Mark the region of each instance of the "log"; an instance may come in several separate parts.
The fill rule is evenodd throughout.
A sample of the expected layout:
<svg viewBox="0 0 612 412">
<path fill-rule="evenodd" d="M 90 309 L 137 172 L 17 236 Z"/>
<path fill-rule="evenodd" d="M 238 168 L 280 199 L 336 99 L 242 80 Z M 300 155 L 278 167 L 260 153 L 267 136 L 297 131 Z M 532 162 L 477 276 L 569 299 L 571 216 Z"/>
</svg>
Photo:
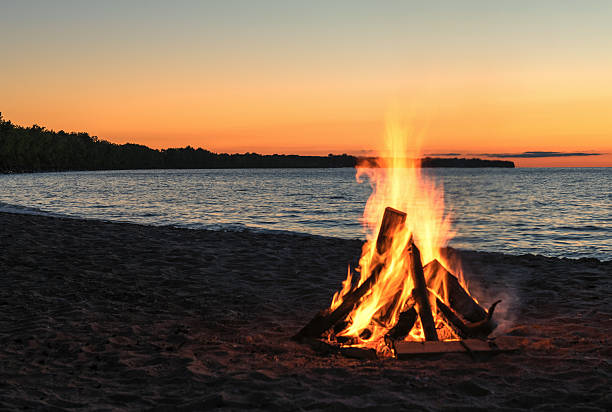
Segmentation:
<svg viewBox="0 0 612 412">
<path fill-rule="evenodd" d="M 409 309 L 400 313 L 398 321 L 394 327 L 385 336 L 395 341 L 399 341 L 404 339 L 409 334 L 413 327 L 418 315 L 416 310 L 414 306 Z"/>
<path fill-rule="evenodd" d="M 344 347 L 340 349 L 340 353 L 346 357 L 351 358 L 365 360 L 375 360 L 378 358 L 377 355 L 376 350 L 372 349 L 356 347 Z"/>
<path fill-rule="evenodd" d="M 487 317 L 487 313 L 464 289 L 459 282 L 460 281 L 435 259 L 424 267 L 425 278 L 427 279 L 427 286 L 441 296 L 443 296 L 443 290 L 435 290 L 436 280 L 437 276 L 442 278 L 441 287 L 446 289 L 450 308 L 460 315 L 466 320 L 472 322 L 478 322 L 483 320 Z"/>
<path fill-rule="evenodd" d="M 380 263 L 375 266 L 370 275 L 360 286 L 345 295 L 342 303 L 334 311 L 324 310 L 320 312 L 291 339 L 299 341 L 305 338 L 314 338 L 319 337 L 348 315 L 359 301 L 372 287 L 376 283 L 385 263 Z M 387 207 L 384 213 L 376 244 L 377 251 L 380 255 L 384 255 L 391 243 L 391 238 L 397 227 L 405 222 L 406 214 L 391 208 Z"/>
<path fill-rule="evenodd" d="M 514 351 L 520 348 L 517 342 L 504 341 L 501 345 L 494 342 L 496 341 L 486 341 L 475 339 L 468 339 L 461 341 L 427 342 L 395 342 L 394 347 L 395 352 L 398 359 L 405 359 L 416 356 L 422 356 L 441 355 L 447 353 L 462 353 L 471 354 L 486 353 L 495 354 Z"/>
<path fill-rule="evenodd" d="M 437 307 L 447 321 L 455 330 L 461 338 L 478 338 L 483 339 L 487 337 L 497 326 L 495 322 L 493 322 L 492 318 L 495 308 L 501 301 L 501 299 L 493 303 L 489 309 L 485 318 L 479 322 L 471 323 L 465 323 L 445 304 L 436 298 Z"/>
<path fill-rule="evenodd" d="M 496 306 L 502 301 L 498 300 L 491 305 L 487 313 L 486 318 L 478 322 L 470 323 L 466 324 L 467 330 L 467 337 L 479 338 L 483 339 L 487 337 L 498 326 L 492 319 L 493 314 Z"/>
<path fill-rule="evenodd" d="M 460 338 L 464 339 L 467 335 L 467 329 L 465 324 L 447 305 L 443 303 L 440 299 L 436 298 L 436 304 L 439 311 L 445 319 L 447 324 L 455 331 Z"/>
<path fill-rule="evenodd" d="M 379 255 L 383 255 L 387 251 L 391 244 L 393 236 L 397 229 L 403 225 L 406 219 L 406 213 L 397 210 L 390 207 L 387 207 L 384 212 L 376 243 L 376 248 Z"/>
<path fill-rule="evenodd" d="M 373 321 L 384 327 L 388 327 L 388 323 L 396 309 L 402 294 L 403 290 L 398 290 L 385 306 L 379 309 L 373 316 Z M 410 296 L 404 303 L 402 308 L 398 308 L 402 311 L 406 310 L 413 306 L 414 306 L 414 299 Z"/>
<path fill-rule="evenodd" d="M 319 337 L 338 322 L 346 317 L 353 309 L 358 302 L 370 289 L 378 279 L 382 265 L 379 265 L 365 282 L 356 289 L 345 296 L 343 302 L 334 311 L 324 310 L 320 312 L 292 338 L 299 341 L 307 337 Z"/>
<path fill-rule="evenodd" d="M 428 341 L 437 341 L 438 337 L 434 322 L 430 303 L 429 302 L 429 294 L 424 275 L 420 251 L 411 238 L 407 247 L 410 258 L 411 268 L 411 272 L 414 284 L 412 295 L 415 300 L 418 312 L 426 339 Z"/>
</svg>

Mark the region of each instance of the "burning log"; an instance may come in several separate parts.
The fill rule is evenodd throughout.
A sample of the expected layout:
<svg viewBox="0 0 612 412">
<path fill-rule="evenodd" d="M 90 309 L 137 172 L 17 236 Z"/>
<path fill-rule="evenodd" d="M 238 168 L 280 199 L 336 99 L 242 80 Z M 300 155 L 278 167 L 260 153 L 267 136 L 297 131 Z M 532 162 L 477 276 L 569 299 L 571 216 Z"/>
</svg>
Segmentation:
<svg viewBox="0 0 612 412">
<path fill-rule="evenodd" d="M 433 290 L 442 295 L 439 290 L 436 291 L 436 285 L 441 284 L 443 289 L 447 294 L 447 299 L 451 308 L 466 320 L 472 322 L 479 322 L 487 318 L 487 313 L 464 289 L 459 282 L 460 281 L 435 259 L 424 267 L 424 271 L 428 280 L 427 287 Z M 439 284 L 439 279 L 442 279 Z"/>
<path fill-rule="evenodd" d="M 390 207 L 387 207 L 384 212 L 379 232 L 376 243 L 376 248 L 379 255 L 383 255 L 387 251 L 391 244 L 393 235 L 397 229 L 403 225 L 406 219 L 406 213 L 397 210 Z"/>
<path fill-rule="evenodd" d="M 400 313 L 398 321 L 394 327 L 387 333 L 386 337 L 387 337 L 394 341 L 398 341 L 402 340 L 409 334 L 413 327 L 418 315 L 415 307 L 411 306 L 408 310 Z"/>
<path fill-rule="evenodd" d="M 436 297 L 436 304 L 439 311 L 442 314 L 446 321 L 453 329 L 458 336 L 463 339 L 467 336 L 467 329 L 465 323 L 459 319 L 451 309 L 439 299 Z"/>
<path fill-rule="evenodd" d="M 436 297 L 436 303 L 438 308 L 444 317 L 461 338 L 485 338 L 498 326 L 491 320 L 496 306 L 502 301 L 500 300 L 494 302 L 489 309 L 485 318 L 479 322 L 469 323 L 464 323 L 448 306 L 438 299 Z"/>
<path fill-rule="evenodd" d="M 437 341 L 438 339 L 437 333 L 434 322 L 430 303 L 429 302 L 429 295 L 424 275 L 420 252 L 418 248 L 414 243 L 412 239 L 408 246 L 408 250 L 410 257 L 414 287 L 412 293 L 417 305 L 418 314 L 422 324 L 425 337 L 427 341 Z"/>
<path fill-rule="evenodd" d="M 486 318 L 478 322 L 472 323 L 466 325 L 468 331 L 467 336 L 470 337 L 485 339 L 497 326 L 497 325 L 492 319 L 493 314 L 496 306 L 502 301 L 498 300 L 491 305 L 487 313 Z"/>
<path fill-rule="evenodd" d="M 333 311 L 327 309 L 320 312 L 301 330 L 292 339 L 299 341 L 306 337 L 319 337 L 338 322 L 345 318 L 352 310 L 358 302 L 370 289 L 377 280 L 383 265 L 379 265 L 373 272 L 369 278 L 356 289 L 346 295 L 341 305 Z"/>
<path fill-rule="evenodd" d="M 348 315 L 359 301 L 372 287 L 377 281 L 381 271 L 384 267 L 384 263 L 378 263 L 371 272 L 370 276 L 358 287 L 345 295 L 341 304 L 335 310 L 331 311 L 328 309 L 320 312 L 291 339 L 298 341 L 307 338 L 314 338 L 319 337 Z M 406 218 L 406 214 L 389 207 L 387 207 L 384 213 L 376 243 L 376 248 L 379 255 L 383 256 L 390 246 L 392 241 L 392 237 L 398 227 L 404 224 Z"/>
<path fill-rule="evenodd" d="M 403 291 L 399 290 L 387 304 L 377 311 L 377 313 L 373 316 L 373 320 L 380 325 L 389 327 L 388 323 L 396 310 L 397 306 L 400 301 Z M 405 310 L 407 310 L 414 305 L 414 300 L 411 295 L 404 304 Z"/>
</svg>

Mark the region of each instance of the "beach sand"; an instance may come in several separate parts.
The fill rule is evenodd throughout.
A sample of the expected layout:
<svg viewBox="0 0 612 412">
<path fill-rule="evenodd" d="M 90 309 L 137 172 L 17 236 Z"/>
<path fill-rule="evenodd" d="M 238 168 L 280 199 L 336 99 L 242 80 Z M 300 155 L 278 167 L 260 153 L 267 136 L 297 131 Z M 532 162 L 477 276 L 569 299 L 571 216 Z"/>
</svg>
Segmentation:
<svg viewBox="0 0 612 412">
<path fill-rule="evenodd" d="M 331 297 L 359 256 L 362 242 L 302 235 L 241 232 L 218 232 L 0 213 L 0 409 L 50 409 L 203 410 L 209 409 L 314 410 L 519 410 L 612 410 L 612 302 L 612 262 L 548 258 L 534 255 L 512 256 L 493 253 L 447 251 L 461 257 L 472 291 L 485 306 L 499 298 L 504 299 L 496 315 L 500 325 L 498 334 L 510 334 L 520 341 L 520 351 L 475 360 L 463 354 L 408 360 L 356 360 L 335 354 L 325 356 L 288 339 L 319 310 L 329 305 Z"/>
</svg>

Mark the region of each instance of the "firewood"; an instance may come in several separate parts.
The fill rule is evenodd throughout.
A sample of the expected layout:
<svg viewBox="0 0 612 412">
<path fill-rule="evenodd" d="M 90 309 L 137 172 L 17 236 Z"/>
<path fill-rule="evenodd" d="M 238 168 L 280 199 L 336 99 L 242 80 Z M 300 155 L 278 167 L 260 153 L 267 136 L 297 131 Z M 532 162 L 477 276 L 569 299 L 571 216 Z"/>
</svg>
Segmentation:
<svg viewBox="0 0 612 412">
<path fill-rule="evenodd" d="M 359 301 L 372 287 L 376 283 L 385 263 L 380 263 L 375 266 L 370 275 L 360 286 L 345 295 L 341 304 L 333 311 L 325 310 L 320 312 L 291 339 L 299 341 L 308 337 L 319 337 L 338 322 L 344 319 L 353 309 Z M 406 214 L 391 208 L 387 207 L 384 213 L 376 244 L 377 251 L 379 255 L 383 256 L 391 244 L 392 237 L 398 227 L 404 224 L 406 218 Z"/>
<path fill-rule="evenodd" d="M 427 286 L 438 294 L 442 296 L 445 288 L 448 295 L 447 299 L 451 308 L 466 320 L 472 322 L 478 322 L 483 320 L 487 317 L 487 313 L 465 290 L 461 285 L 456 277 L 452 274 L 435 259 L 424 267 L 424 271 L 427 282 Z M 435 288 L 437 282 L 436 278 L 441 276 L 443 280 L 439 283 L 442 290 Z"/>
<path fill-rule="evenodd" d="M 388 322 L 390 321 L 393 314 L 398 308 L 399 303 L 403 290 L 399 289 L 394 295 L 387 304 L 382 307 L 373 315 L 372 319 L 380 325 L 385 327 L 389 327 Z M 414 305 L 414 299 L 410 295 L 403 304 L 404 309 L 400 308 L 400 310 L 407 310 Z"/>
<path fill-rule="evenodd" d="M 340 349 L 340 353 L 346 357 L 351 358 L 365 360 L 373 360 L 377 359 L 377 355 L 376 350 L 372 349 L 355 347 L 344 347 Z"/>
<path fill-rule="evenodd" d="M 470 323 L 466 324 L 467 330 L 467 337 L 479 338 L 483 339 L 487 337 L 497 326 L 497 325 L 492 319 L 493 314 L 496 306 L 502 301 L 498 300 L 491 305 L 487 313 L 486 318 L 478 322 Z"/>
<path fill-rule="evenodd" d="M 394 327 L 388 332 L 386 336 L 391 339 L 395 341 L 402 340 L 409 334 L 413 327 L 418 315 L 416 310 L 414 306 L 412 306 L 407 310 L 400 313 L 398 321 Z"/>
<path fill-rule="evenodd" d="M 465 323 L 445 304 L 436 297 L 436 304 L 439 311 L 443 316 L 447 323 L 457 334 L 462 339 L 466 337 L 467 333 L 467 329 Z"/>
<path fill-rule="evenodd" d="M 376 267 L 371 276 L 356 289 L 345 296 L 343 301 L 340 306 L 333 311 L 325 310 L 320 312 L 301 330 L 292 338 L 298 341 L 305 337 L 320 337 L 326 331 L 334 326 L 338 322 L 346 317 L 353 309 L 358 302 L 370 289 L 378 279 L 380 269 Z"/>
<path fill-rule="evenodd" d="M 397 210 L 390 207 L 387 207 L 384 212 L 379 232 L 376 243 L 376 248 L 379 255 L 383 255 L 387 251 L 391 244 L 393 236 L 397 229 L 403 225 L 406 219 L 406 213 Z"/>
<path fill-rule="evenodd" d="M 478 322 L 472 323 L 465 323 L 446 305 L 438 299 L 436 298 L 437 307 L 447 321 L 455 330 L 461 338 L 479 338 L 484 339 L 498 326 L 492 320 L 492 318 L 495 308 L 501 301 L 499 300 L 493 303 L 489 309 L 486 318 Z"/>
<path fill-rule="evenodd" d="M 410 258 L 414 287 L 412 294 L 415 300 L 418 312 L 426 339 L 428 341 L 437 341 L 438 339 L 437 333 L 434 322 L 430 303 L 429 302 L 429 295 L 424 275 L 420 252 L 412 239 L 411 239 L 407 247 Z"/>
<path fill-rule="evenodd" d="M 395 342 L 394 345 L 395 352 L 398 359 L 404 359 L 416 356 L 422 356 L 441 355 L 447 353 L 465 353 L 469 354 L 480 353 L 484 353 L 495 354 L 517 350 L 520 346 L 515 342 L 504 342 L 500 345 L 496 344 L 495 341 L 488 341 L 476 339 L 468 339 L 461 341 L 427 342 Z"/>
</svg>

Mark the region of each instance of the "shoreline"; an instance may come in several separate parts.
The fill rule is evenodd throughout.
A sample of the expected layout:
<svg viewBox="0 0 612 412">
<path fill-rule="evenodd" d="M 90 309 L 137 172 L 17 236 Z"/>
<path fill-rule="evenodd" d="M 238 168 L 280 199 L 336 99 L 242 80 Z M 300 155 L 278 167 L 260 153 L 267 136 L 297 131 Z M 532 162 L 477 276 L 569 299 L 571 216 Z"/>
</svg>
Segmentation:
<svg viewBox="0 0 612 412">
<path fill-rule="evenodd" d="M 95 222 L 117 224 L 124 224 L 155 228 L 161 228 L 215 232 L 230 232 L 275 235 L 284 235 L 302 237 L 311 237 L 342 241 L 358 241 L 363 243 L 366 239 L 356 238 L 344 238 L 333 236 L 326 236 L 303 232 L 297 232 L 289 230 L 281 230 L 247 227 L 241 230 L 233 229 L 216 229 L 183 227 L 176 225 L 169 225 L 163 224 L 157 225 L 126 221 L 117 221 L 77 216 L 62 215 L 44 211 L 34 208 L 9 205 L 9 207 L 16 208 L 22 208 L 24 211 L 0 210 L 0 214 L 37 216 L 60 219 L 82 220 L 88 222 Z M 452 246 L 448 246 L 444 249 L 448 249 L 461 253 L 467 253 L 472 252 L 484 254 L 498 254 L 504 256 L 511 256 L 516 257 L 529 256 L 556 259 L 566 259 L 572 261 L 586 261 L 594 260 L 600 263 L 612 263 L 612 257 L 608 260 L 602 260 L 595 257 L 569 257 L 547 256 L 542 254 L 534 253 L 511 254 L 498 251 L 493 251 L 469 249 L 460 248 Z"/>
<path fill-rule="evenodd" d="M 19 214 L 0 213 L 0 377 L 3 392 L 0 408 L 169 409 L 199 410 L 212 408 L 235 409 L 329 410 L 363 408 L 395 410 L 408 407 L 424 409 L 566 409 L 568 405 L 596 410 L 610 409 L 612 398 L 609 394 L 612 323 L 612 303 L 607 299 L 612 290 L 612 262 L 593 259 L 572 260 L 530 255 L 514 256 L 491 252 L 447 250 L 460 258 L 472 292 L 484 306 L 499 298 L 503 300 L 495 314 L 500 325 L 496 333 L 516 336 L 522 341 L 520 352 L 473 360 L 463 354 L 416 360 L 355 360 L 333 355 L 324 356 L 288 339 L 317 311 L 327 306 L 345 276 L 348 263 L 353 268 L 359 258 L 362 241 L 294 234 L 210 231 Z"/>
</svg>

